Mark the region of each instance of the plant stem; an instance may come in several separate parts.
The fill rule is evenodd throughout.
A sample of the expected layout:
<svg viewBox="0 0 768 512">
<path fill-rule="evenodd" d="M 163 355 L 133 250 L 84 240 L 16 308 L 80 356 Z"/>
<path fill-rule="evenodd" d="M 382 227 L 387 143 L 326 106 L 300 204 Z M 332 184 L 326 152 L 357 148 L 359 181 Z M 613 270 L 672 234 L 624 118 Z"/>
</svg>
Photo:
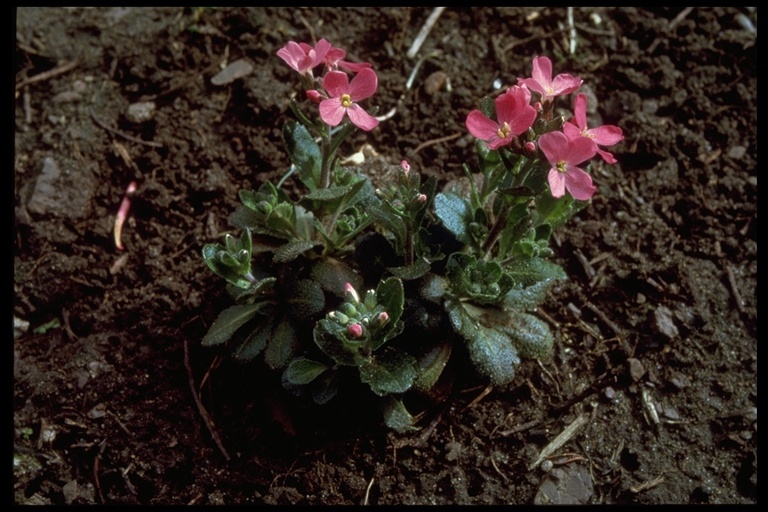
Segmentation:
<svg viewBox="0 0 768 512">
<path fill-rule="evenodd" d="M 331 137 L 329 133 L 326 133 L 321 136 L 321 142 L 322 160 L 320 180 L 320 188 L 327 189 L 330 185 L 330 172 L 332 155 L 330 155 Z"/>
<path fill-rule="evenodd" d="M 412 227 L 410 222 L 406 221 L 405 224 L 404 248 L 405 264 L 407 266 L 412 265 L 414 261 L 413 249 Z"/>
<path fill-rule="evenodd" d="M 504 202 L 500 210 L 496 220 L 485 240 L 481 248 L 484 252 L 484 256 L 487 256 L 498 239 L 506 224 L 506 218 L 511 208 L 511 206 L 506 202 Z"/>
</svg>

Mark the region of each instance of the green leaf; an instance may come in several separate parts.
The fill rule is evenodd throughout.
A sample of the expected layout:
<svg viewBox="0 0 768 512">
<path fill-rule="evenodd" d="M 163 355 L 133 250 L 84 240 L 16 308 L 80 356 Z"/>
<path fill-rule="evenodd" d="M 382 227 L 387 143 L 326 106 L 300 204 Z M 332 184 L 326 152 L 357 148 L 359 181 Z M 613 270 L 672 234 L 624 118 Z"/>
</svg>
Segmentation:
<svg viewBox="0 0 768 512">
<path fill-rule="evenodd" d="M 392 277 L 380 282 L 376 290 L 376 294 L 378 302 L 388 313 L 391 321 L 398 320 L 402 314 L 404 302 L 404 290 L 402 282 L 400 279 Z"/>
<path fill-rule="evenodd" d="M 286 370 L 285 377 L 291 383 L 297 385 L 304 385 L 310 383 L 329 368 L 326 364 L 306 358 L 300 357 L 292 361 Z"/>
<path fill-rule="evenodd" d="M 250 361 L 259 355 L 265 347 L 268 339 L 272 337 L 274 326 L 274 322 L 272 316 L 264 315 L 263 321 L 237 346 L 233 352 L 233 357 L 242 362 Z"/>
<path fill-rule="evenodd" d="M 506 308 L 513 308 L 519 310 L 534 310 L 547 299 L 548 293 L 553 281 L 541 281 L 528 287 L 516 286 L 510 289 L 505 295 L 502 300 L 502 306 Z"/>
<path fill-rule="evenodd" d="M 450 358 L 452 351 L 452 344 L 447 341 L 440 340 L 434 344 L 431 348 L 418 358 L 418 362 L 417 366 L 418 376 L 414 384 L 414 388 L 423 391 L 428 391 L 436 384 Z"/>
<path fill-rule="evenodd" d="M 505 266 L 505 271 L 514 281 L 516 285 L 521 285 L 525 288 L 541 282 L 547 282 L 558 279 L 563 280 L 568 278 L 565 271 L 557 264 L 541 258 L 533 257 L 513 261 Z"/>
<path fill-rule="evenodd" d="M 392 233 L 395 239 L 395 247 L 397 252 L 401 254 L 404 246 L 405 229 L 404 224 L 402 219 L 383 204 L 384 203 L 374 196 L 366 199 L 364 207 L 381 227 Z"/>
<path fill-rule="evenodd" d="M 449 231 L 454 234 L 457 240 L 465 244 L 470 244 L 472 241 L 469 230 L 469 227 L 473 220 L 472 210 L 470 204 L 463 198 L 453 193 L 444 194 L 440 193 L 435 197 L 434 206 L 435 214 L 441 221 L 445 227 Z"/>
<path fill-rule="evenodd" d="M 314 139 L 305 126 L 295 121 L 289 121 L 284 125 L 283 134 L 287 151 L 292 162 L 295 166 L 298 172 L 297 174 L 301 182 L 311 191 L 321 188 L 319 182 L 320 178 L 322 161 L 322 153 L 319 146 L 315 143 Z"/>
<path fill-rule="evenodd" d="M 547 358 L 551 356 L 554 340 L 548 325 L 539 318 L 525 312 L 509 311 L 509 315 L 507 323 L 498 327 L 499 331 L 507 335 L 522 357 L 537 358 Z"/>
<path fill-rule="evenodd" d="M 313 399 L 316 404 L 320 405 L 324 405 L 337 395 L 339 390 L 339 372 L 332 369 L 322 374 L 312 382 L 311 386 Z"/>
<path fill-rule="evenodd" d="M 550 193 L 545 193 L 538 198 L 536 206 L 538 217 L 534 224 L 538 225 L 543 224 L 548 224 L 554 229 L 562 225 L 576 213 L 589 203 L 588 201 L 576 201 L 569 193 L 560 198 L 554 198 Z"/>
<path fill-rule="evenodd" d="M 416 377 L 416 360 L 409 354 L 389 347 L 387 347 L 376 353 L 375 357 L 367 364 L 362 365 L 359 369 L 361 382 L 368 384 L 376 395 L 382 396 L 392 393 L 403 393 L 410 389 Z"/>
<path fill-rule="evenodd" d="M 61 326 L 58 318 L 53 318 L 53 319 L 33 329 L 33 334 L 45 334 L 48 330 L 58 328 Z"/>
<path fill-rule="evenodd" d="M 266 303 L 263 302 L 253 304 L 237 305 L 226 308 L 219 315 L 209 329 L 207 333 L 202 340 L 203 346 L 214 346 L 228 341 L 235 332 L 248 321 L 253 318 L 256 314 Z"/>
<path fill-rule="evenodd" d="M 291 306 L 290 311 L 293 316 L 300 321 L 315 320 L 322 311 L 325 306 L 325 295 L 320 286 L 316 281 L 309 279 L 300 279 L 287 291 L 286 303 Z"/>
<path fill-rule="evenodd" d="M 273 257 L 273 262 L 278 263 L 286 263 L 292 261 L 302 254 L 321 244 L 317 242 L 306 240 L 297 240 L 295 241 L 289 242 L 276 250 Z"/>
<path fill-rule="evenodd" d="M 351 268 L 347 263 L 333 258 L 329 258 L 318 261 L 312 268 L 310 274 L 311 278 L 318 282 L 323 289 L 341 298 L 345 297 L 344 296 L 345 285 L 348 281 L 355 289 L 361 289 L 364 285 L 362 277 Z"/>
<path fill-rule="evenodd" d="M 202 250 L 202 255 L 205 262 L 209 269 L 236 287 L 246 289 L 250 287 L 252 283 L 243 277 L 243 273 L 240 270 L 226 264 L 221 260 L 220 253 L 222 253 L 222 246 L 219 244 L 206 244 Z"/>
<path fill-rule="evenodd" d="M 412 432 L 418 430 L 414 425 L 415 421 L 413 417 L 405 407 L 402 401 L 394 397 L 387 397 L 384 407 L 383 415 L 385 424 L 390 428 L 401 434 Z"/>
<path fill-rule="evenodd" d="M 353 190 L 353 183 L 345 186 L 332 186 L 328 188 L 316 190 L 306 194 L 302 198 L 302 202 L 331 202 L 342 198 L 352 190 Z"/>
<path fill-rule="evenodd" d="M 405 281 L 418 279 L 427 273 L 432 268 L 429 262 L 423 259 L 417 259 L 411 266 L 391 267 L 387 269 L 394 276 Z"/>
<path fill-rule="evenodd" d="M 519 365 L 520 361 L 517 351 L 509 337 L 498 330 L 484 326 L 477 319 L 470 315 L 464 305 L 457 301 L 448 300 L 446 306 L 452 326 L 456 332 L 465 338 L 472 362 L 480 374 L 490 379 L 493 384 L 500 385 L 509 383 L 514 379 L 516 365 Z M 480 312 L 482 308 L 474 308 Z"/>
<path fill-rule="evenodd" d="M 316 344 L 323 352 L 334 360 L 337 364 L 349 366 L 357 366 L 359 345 L 347 342 L 342 332 L 342 328 L 338 327 L 332 322 L 325 318 L 323 318 L 316 323 L 313 331 L 314 340 Z"/>
<path fill-rule="evenodd" d="M 273 370 L 284 368 L 290 360 L 294 358 L 299 348 L 299 342 L 296 328 L 292 322 L 284 318 L 277 325 L 274 331 L 273 336 L 268 342 L 265 352 L 265 362 Z"/>
</svg>

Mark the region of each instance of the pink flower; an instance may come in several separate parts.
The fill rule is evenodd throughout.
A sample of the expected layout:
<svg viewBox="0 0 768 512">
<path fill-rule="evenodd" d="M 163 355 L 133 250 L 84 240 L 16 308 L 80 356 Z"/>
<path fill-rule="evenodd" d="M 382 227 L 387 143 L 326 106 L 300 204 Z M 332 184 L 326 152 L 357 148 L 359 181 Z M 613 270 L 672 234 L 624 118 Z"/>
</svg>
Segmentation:
<svg viewBox="0 0 768 512">
<path fill-rule="evenodd" d="M 350 82 L 347 74 L 339 71 L 328 71 L 323 80 L 323 86 L 329 94 L 329 98 L 322 101 L 319 107 L 321 117 L 324 122 L 332 126 L 337 126 L 342 120 L 346 113 L 352 123 L 363 130 L 370 131 L 378 125 L 378 121 L 359 106 L 357 102 L 371 96 L 376 92 L 378 80 L 376 73 L 371 68 L 363 68 Z"/>
<path fill-rule="evenodd" d="M 497 149 L 512 142 L 514 138 L 529 129 L 536 118 L 537 112 L 530 104 L 530 93 L 527 89 L 517 86 L 513 86 L 495 99 L 496 114 L 498 122 L 491 120 L 478 110 L 471 111 L 466 120 L 466 126 L 470 133 L 477 138 L 484 141 L 490 149 Z"/>
<path fill-rule="evenodd" d="M 594 141 L 595 145 L 610 146 L 622 141 L 624 137 L 621 128 L 613 125 L 605 125 L 592 128 L 588 128 L 586 115 L 587 103 L 587 99 L 586 95 L 582 93 L 577 95 L 574 101 L 574 117 L 563 125 L 563 131 L 568 138 L 587 137 Z M 611 153 L 596 148 L 596 152 L 608 163 L 616 163 L 617 161 Z"/>
<path fill-rule="evenodd" d="M 554 97 L 571 93 L 579 88 L 583 82 L 580 78 L 567 74 L 559 74 L 552 80 L 552 63 L 548 57 L 535 57 L 533 60 L 533 67 L 532 78 L 518 78 L 518 83 L 525 86 L 532 91 L 540 93 L 542 102 L 551 101 Z"/>
<path fill-rule="evenodd" d="M 290 41 L 276 52 L 287 64 L 300 73 L 311 75 L 314 68 L 325 61 L 327 53 L 331 49 L 331 45 L 326 39 L 321 39 L 314 48 L 310 45 L 306 43 L 298 43 Z"/>
<path fill-rule="evenodd" d="M 349 71 L 356 73 L 365 68 L 372 68 L 371 64 L 363 62 L 364 63 L 355 63 L 343 60 L 342 60 L 346 55 L 346 51 L 340 48 L 333 47 L 331 46 L 325 57 L 325 62 L 329 69 L 334 70 L 338 69 L 340 67 Z"/>
<path fill-rule="evenodd" d="M 548 180 L 553 197 L 558 198 L 563 196 L 566 189 L 576 200 L 587 200 L 592 197 L 596 189 L 589 174 L 582 170 L 578 165 L 593 157 L 596 152 L 596 146 L 592 140 L 586 137 L 568 138 L 563 132 L 550 132 L 542 135 L 539 139 L 539 146 L 549 162 L 552 166 L 548 175 Z"/>
</svg>

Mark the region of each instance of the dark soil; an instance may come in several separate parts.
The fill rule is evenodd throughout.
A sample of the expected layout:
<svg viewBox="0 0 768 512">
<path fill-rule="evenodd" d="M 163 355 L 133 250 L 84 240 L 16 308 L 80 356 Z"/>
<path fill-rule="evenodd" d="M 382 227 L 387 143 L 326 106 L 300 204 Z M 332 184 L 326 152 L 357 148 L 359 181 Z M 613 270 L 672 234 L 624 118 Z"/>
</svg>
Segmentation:
<svg viewBox="0 0 768 512">
<path fill-rule="evenodd" d="M 14 298 L 14 497 L 17 504 L 367 504 L 684 503 L 751 504 L 757 503 L 757 141 L 756 10 L 740 8 L 574 9 L 577 48 L 570 56 L 567 9 L 480 8 L 444 10 L 415 59 L 405 55 L 432 8 L 18 8 L 16 31 Z M 491 388 L 466 376 L 453 401 L 423 417 L 416 437 L 398 436 L 381 426 L 378 415 L 343 400 L 325 409 L 306 408 L 280 395 L 259 366 L 242 368 L 220 360 L 220 350 L 202 348 L 199 341 L 219 311 L 229 304 L 222 281 L 206 269 L 200 250 L 230 228 L 226 219 L 238 202 L 237 191 L 283 175 L 290 165 L 279 141 L 289 96 L 298 91 L 295 73 L 274 54 L 288 40 L 311 42 L 322 37 L 347 50 L 353 59 L 371 62 L 379 75 L 378 113 L 397 112 L 372 132 L 358 134 L 342 150 L 349 155 L 366 143 L 394 163 L 406 157 L 413 168 L 446 181 L 462 175 L 461 164 L 475 162 L 464 119 L 484 96 L 529 74 L 533 55 L 552 57 L 556 71 L 578 74 L 594 95 L 589 124 L 619 124 L 627 138 L 611 149 L 620 164 L 592 166 L 598 191 L 589 206 L 556 234 L 556 259 L 570 274 L 539 311 L 558 340 L 552 362 L 525 362 L 512 385 Z M 117 209 L 130 181 L 139 183 L 119 252 L 111 235 Z M 252 63 L 253 73 L 220 86 L 210 79 L 238 58 Z M 531 467 L 541 451 L 570 426 L 579 428 L 541 464 Z M 419 57 L 434 52 L 417 72 L 411 90 L 405 85 Z"/>
</svg>

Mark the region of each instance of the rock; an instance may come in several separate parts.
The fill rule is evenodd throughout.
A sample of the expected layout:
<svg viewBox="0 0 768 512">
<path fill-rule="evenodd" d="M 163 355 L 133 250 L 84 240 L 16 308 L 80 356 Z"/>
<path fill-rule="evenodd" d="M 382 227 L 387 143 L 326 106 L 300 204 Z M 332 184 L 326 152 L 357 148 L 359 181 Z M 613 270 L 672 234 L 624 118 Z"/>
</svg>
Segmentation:
<svg viewBox="0 0 768 512">
<path fill-rule="evenodd" d="M 638 382 L 643 376 L 646 372 L 645 368 L 639 360 L 635 358 L 628 358 L 627 361 L 628 366 L 630 375 L 634 382 Z"/>
<path fill-rule="evenodd" d="M 534 499 L 534 504 L 539 505 L 549 504 L 560 505 L 570 505 L 587 504 L 594 493 L 593 484 L 588 470 L 579 464 L 569 464 L 564 467 L 553 468 L 543 479 Z"/>
<path fill-rule="evenodd" d="M 675 338 L 679 336 L 679 332 L 673 320 L 673 314 L 666 306 L 660 306 L 653 312 L 653 327 L 656 331 L 669 339 Z"/>
<path fill-rule="evenodd" d="M 128 121 L 138 124 L 151 120 L 154 116 L 156 109 L 156 104 L 150 100 L 146 102 L 139 102 L 129 105 L 126 111 L 125 116 Z"/>
<path fill-rule="evenodd" d="M 93 175 L 89 168 L 84 165 L 67 165 L 60 167 L 58 162 L 52 157 L 46 157 L 43 162 L 42 171 L 35 181 L 33 190 L 26 204 L 26 208 L 30 213 L 42 215 L 48 214 L 69 219 L 80 219 L 88 216 L 90 212 L 91 200 L 95 185 Z"/>
<path fill-rule="evenodd" d="M 252 73 L 253 67 L 246 59 L 240 59 L 231 63 L 220 72 L 210 79 L 213 85 L 226 85 L 238 79 L 246 76 Z"/>
</svg>

